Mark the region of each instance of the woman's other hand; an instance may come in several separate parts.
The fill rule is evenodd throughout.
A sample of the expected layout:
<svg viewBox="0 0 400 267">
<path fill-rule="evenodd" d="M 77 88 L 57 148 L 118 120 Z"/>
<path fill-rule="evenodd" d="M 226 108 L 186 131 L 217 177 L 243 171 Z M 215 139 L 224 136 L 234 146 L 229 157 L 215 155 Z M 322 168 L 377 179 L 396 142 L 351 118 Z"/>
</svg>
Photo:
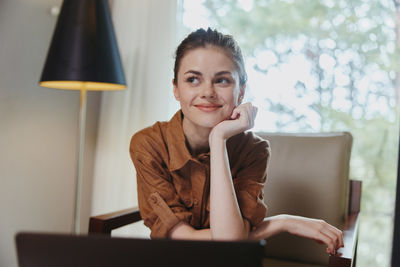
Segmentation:
<svg viewBox="0 0 400 267">
<path fill-rule="evenodd" d="M 330 254 L 336 254 L 336 250 L 344 246 L 343 241 L 342 231 L 322 220 L 308 218 L 299 216 L 285 215 L 279 215 L 266 218 L 260 224 L 253 228 L 250 234 L 250 238 L 255 239 L 265 239 L 280 232 L 287 232 L 291 234 L 311 239 L 319 243 L 327 245 L 326 252 Z"/>
<path fill-rule="evenodd" d="M 236 107 L 233 111 L 230 117 L 216 125 L 212 130 L 210 134 L 210 141 L 213 136 L 218 136 L 226 140 L 235 135 L 250 129 L 254 126 L 254 122 L 257 112 L 257 107 L 253 106 L 249 101 Z"/>
<path fill-rule="evenodd" d="M 288 216 L 287 214 L 284 224 L 286 231 L 292 234 L 307 238 L 314 240 L 319 243 L 327 245 L 326 252 L 330 254 L 336 254 L 336 250 L 344 246 L 343 242 L 343 238 L 342 231 L 322 220 L 316 219 L 307 218 L 298 216 Z"/>
</svg>

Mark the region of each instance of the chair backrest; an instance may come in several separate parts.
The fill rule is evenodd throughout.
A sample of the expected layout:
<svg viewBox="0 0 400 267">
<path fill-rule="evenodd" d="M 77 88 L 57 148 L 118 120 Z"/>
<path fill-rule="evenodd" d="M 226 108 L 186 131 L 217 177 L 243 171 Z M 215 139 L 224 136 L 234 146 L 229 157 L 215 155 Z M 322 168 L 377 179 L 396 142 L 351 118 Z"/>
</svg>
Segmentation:
<svg viewBox="0 0 400 267">
<path fill-rule="evenodd" d="M 308 134 L 297 134 L 263 133 L 256 134 L 270 142 L 271 152 L 267 181 L 264 190 L 264 198 L 268 208 L 268 216 L 280 214 L 289 214 L 321 219 L 341 229 L 347 214 L 349 182 L 349 166 L 352 143 L 352 136 L 349 132 Z M 303 262 L 326 265 L 329 258 L 325 251 L 326 247 L 310 240 L 283 233 L 269 239 L 266 248 L 267 257 Z"/>
</svg>

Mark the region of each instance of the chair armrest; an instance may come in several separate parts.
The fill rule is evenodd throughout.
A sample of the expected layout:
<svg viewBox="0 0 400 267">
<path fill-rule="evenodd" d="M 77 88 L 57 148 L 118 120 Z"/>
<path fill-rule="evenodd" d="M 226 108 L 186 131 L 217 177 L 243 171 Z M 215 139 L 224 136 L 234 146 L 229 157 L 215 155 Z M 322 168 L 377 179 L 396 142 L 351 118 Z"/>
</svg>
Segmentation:
<svg viewBox="0 0 400 267">
<path fill-rule="evenodd" d="M 348 217 L 345 223 L 343 231 L 343 237 L 344 247 L 339 249 L 337 255 L 331 255 L 329 258 L 329 267 L 343 266 L 350 267 L 354 265 L 356 248 L 357 247 L 358 235 L 359 213 L 351 213 Z"/>
<path fill-rule="evenodd" d="M 349 208 L 348 206 L 349 213 L 345 222 L 343 232 L 343 237 L 344 247 L 339 249 L 337 255 L 331 255 L 329 258 L 329 267 L 343 266 L 348 267 L 355 266 L 356 257 L 356 253 L 358 238 L 359 212 L 360 211 L 361 193 L 362 181 L 350 180 L 349 201 Z"/>
<path fill-rule="evenodd" d="M 93 234 L 97 233 L 102 234 L 111 235 L 111 231 L 117 228 L 136 222 L 140 221 L 142 219 L 140 215 L 138 207 L 127 209 L 114 212 L 101 215 L 95 216 L 90 217 L 89 226 L 89 234 Z"/>
</svg>

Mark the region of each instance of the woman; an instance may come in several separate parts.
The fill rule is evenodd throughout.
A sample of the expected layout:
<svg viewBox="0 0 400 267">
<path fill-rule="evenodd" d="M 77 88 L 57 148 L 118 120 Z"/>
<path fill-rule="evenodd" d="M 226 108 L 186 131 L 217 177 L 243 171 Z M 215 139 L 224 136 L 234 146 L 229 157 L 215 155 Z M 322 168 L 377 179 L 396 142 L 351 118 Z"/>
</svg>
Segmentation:
<svg viewBox="0 0 400 267">
<path fill-rule="evenodd" d="M 296 216 L 284 215 L 266 217 L 266 207 L 263 201 L 263 187 L 266 180 L 266 173 L 269 156 L 269 143 L 247 131 L 253 127 L 258 108 L 249 103 L 241 104 L 245 91 L 247 77 L 240 49 L 231 36 L 224 35 L 216 31 L 199 29 L 187 36 L 177 48 L 174 70 L 173 91 L 176 99 L 180 102 L 181 108 L 169 122 L 159 122 L 137 133 L 132 137 L 130 151 L 137 173 L 139 207 L 146 226 L 150 228 L 152 238 L 168 237 L 174 239 L 209 239 L 224 240 L 265 239 L 273 235 L 284 231 L 297 235 L 313 239 L 327 245 L 327 253 L 334 253 L 343 244 L 341 231 L 323 221 Z"/>
</svg>

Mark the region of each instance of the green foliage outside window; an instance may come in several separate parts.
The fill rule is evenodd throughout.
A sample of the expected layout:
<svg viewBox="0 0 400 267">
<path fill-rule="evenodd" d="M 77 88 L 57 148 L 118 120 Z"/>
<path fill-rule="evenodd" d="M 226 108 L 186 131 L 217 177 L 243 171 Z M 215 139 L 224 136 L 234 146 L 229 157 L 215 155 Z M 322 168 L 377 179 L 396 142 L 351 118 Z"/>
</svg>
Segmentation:
<svg viewBox="0 0 400 267">
<path fill-rule="evenodd" d="M 287 101 L 286 97 L 273 99 L 269 96 L 277 85 L 273 83 L 258 84 L 250 88 L 264 93 L 250 93 L 249 100 L 260 99 L 259 95 L 263 95 L 261 110 L 274 115 L 274 128 L 260 128 L 267 131 L 293 132 L 350 131 L 354 138 L 351 166 L 351 178 L 363 180 L 362 212 L 357 266 L 390 266 L 391 239 L 399 133 L 398 110 L 400 99 L 400 58 L 399 54 L 400 34 L 400 7 L 396 1 L 384 0 L 271 0 L 236 1 L 230 0 L 205 0 L 202 5 L 207 9 L 210 25 L 222 31 L 233 35 L 240 45 L 252 70 L 266 76 L 278 70 L 282 71 L 290 64 L 301 64 L 296 68 L 308 70 L 303 78 L 300 74 L 293 84 L 290 98 L 295 101 Z M 293 61 L 297 57 L 301 61 Z M 269 120 L 269 116 L 262 119 Z"/>
</svg>

